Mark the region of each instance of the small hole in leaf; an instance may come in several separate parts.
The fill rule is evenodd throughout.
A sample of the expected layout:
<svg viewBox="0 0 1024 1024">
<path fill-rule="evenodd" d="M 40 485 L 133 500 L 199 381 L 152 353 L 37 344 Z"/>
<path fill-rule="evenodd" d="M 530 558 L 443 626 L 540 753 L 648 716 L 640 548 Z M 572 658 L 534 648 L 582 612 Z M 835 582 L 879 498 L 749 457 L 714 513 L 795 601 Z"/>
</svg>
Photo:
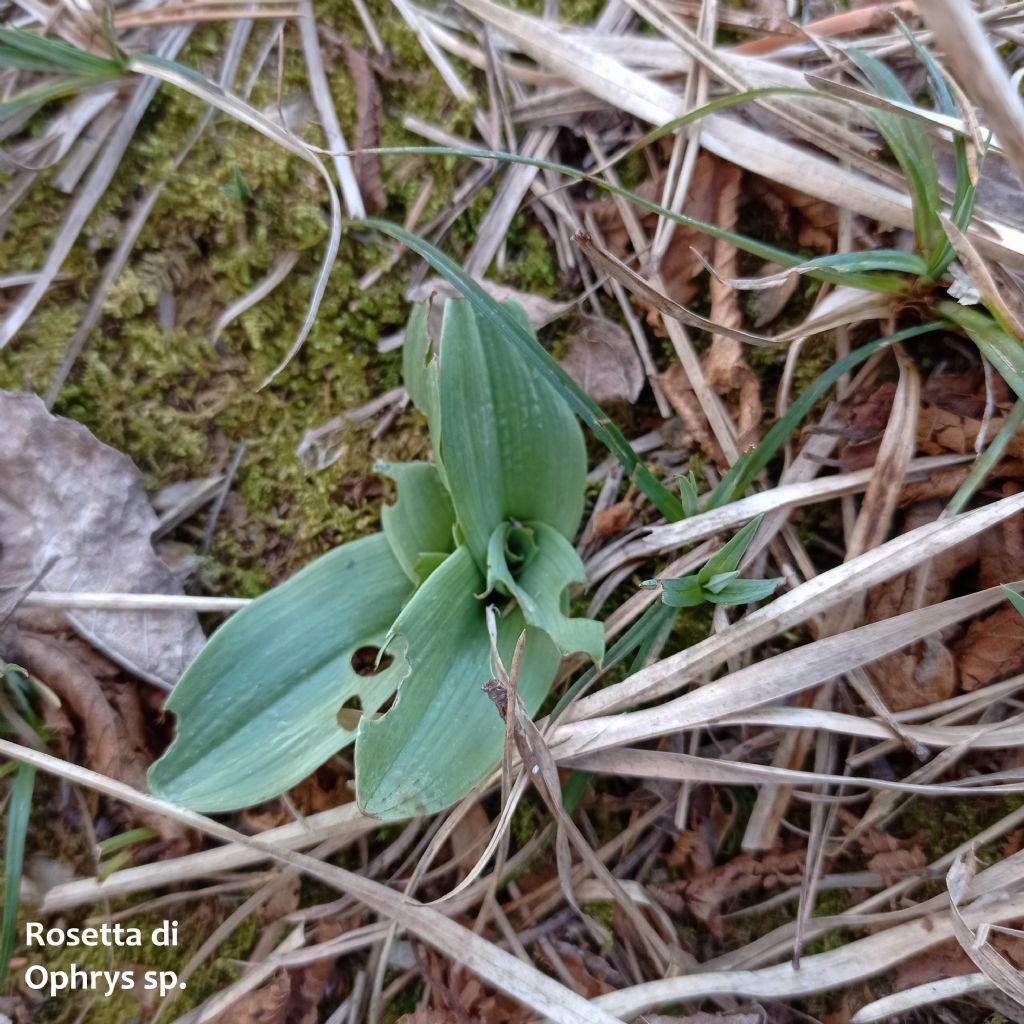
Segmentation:
<svg viewBox="0 0 1024 1024">
<path fill-rule="evenodd" d="M 358 726 L 363 713 L 361 702 L 358 696 L 354 695 L 347 699 L 337 713 L 337 722 L 340 727 L 348 731 L 354 731 Z"/>
<path fill-rule="evenodd" d="M 372 644 L 358 648 L 351 657 L 351 668 L 357 674 L 365 677 L 377 675 L 386 670 L 393 663 L 393 656 L 385 654 L 377 665 L 377 659 L 380 649 Z"/>
</svg>

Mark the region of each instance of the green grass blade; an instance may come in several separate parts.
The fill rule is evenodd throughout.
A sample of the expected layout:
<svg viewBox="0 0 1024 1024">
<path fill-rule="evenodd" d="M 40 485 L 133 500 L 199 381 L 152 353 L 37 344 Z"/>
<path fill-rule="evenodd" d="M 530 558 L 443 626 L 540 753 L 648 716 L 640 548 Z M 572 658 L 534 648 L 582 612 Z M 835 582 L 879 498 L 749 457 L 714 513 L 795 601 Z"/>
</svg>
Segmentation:
<svg viewBox="0 0 1024 1024">
<path fill-rule="evenodd" d="M 483 160 L 494 160 L 545 169 L 589 184 L 618 196 L 643 209 L 713 238 L 724 241 L 752 255 L 787 268 L 801 267 L 805 261 L 797 255 L 708 223 L 668 209 L 629 190 L 567 165 L 505 152 L 473 147 L 405 146 L 367 148 L 359 152 L 383 155 L 455 156 Z M 843 273 L 825 268 L 810 271 L 808 276 L 821 281 L 889 294 L 899 294 L 905 291 L 905 282 L 889 276 Z"/>
<path fill-rule="evenodd" d="M 35 768 L 21 763 L 16 771 L 9 803 L 5 841 L 4 874 L 4 902 L 0 932 L 0 984 L 5 983 L 15 944 L 19 903 L 19 896 L 35 778 Z"/>
<path fill-rule="evenodd" d="M 873 354 L 896 343 L 946 327 L 942 320 L 906 329 L 863 346 L 838 361 L 816 379 L 792 404 L 785 415 L 777 421 L 754 450 L 741 457 L 726 474 L 709 497 L 705 509 L 721 507 L 742 496 L 757 476 L 782 447 L 786 440 L 821 398 L 825 396 L 843 375 L 857 367 Z"/>
<path fill-rule="evenodd" d="M 678 609 L 670 608 L 659 601 L 650 606 L 607 651 L 601 668 L 592 667 L 585 672 L 569 687 L 556 704 L 550 716 L 551 723 L 556 721 L 580 691 L 591 682 L 598 672 L 607 673 L 625 658 L 635 653 L 639 660 L 643 661 L 657 637 L 674 622 L 678 614 Z"/>
<path fill-rule="evenodd" d="M 390 222 L 371 218 L 353 223 L 374 229 L 399 241 L 423 258 L 470 302 L 478 315 L 494 326 L 504 338 L 513 344 L 523 358 L 560 392 L 573 410 L 616 457 L 637 486 L 670 522 L 684 517 L 681 501 L 653 475 L 630 445 L 622 433 L 594 401 L 506 308 L 496 301 L 460 267 L 439 249 L 420 237 Z"/>
<path fill-rule="evenodd" d="M 1003 584 L 1003 589 L 1008 599 L 1016 610 L 1024 617 L 1024 597 Z"/>
<path fill-rule="evenodd" d="M 814 269 L 834 269 L 849 273 L 887 271 L 919 276 L 927 271 L 927 264 L 919 255 L 904 250 L 886 249 L 874 249 L 865 251 L 827 255 L 807 261 L 804 267 Z"/>
<path fill-rule="evenodd" d="M 970 500 L 995 466 L 1002 458 L 1009 444 L 1024 423 L 1024 399 L 1020 399 L 1015 404 L 998 432 L 973 464 L 968 475 L 950 500 L 945 510 L 945 515 L 952 516 L 958 514 L 965 509 Z"/>
<path fill-rule="evenodd" d="M 976 308 L 963 306 L 953 301 L 944 301 L 936 304 L 936 311 L 960 327 L 977 346 L 985 358 L 995 367 L 1018 397 L 1024 399 L 1024 343 L 1013 336 L 992 318 Z"/>
<path fill-rule="evenodd" d="M 76 94 L 100 81 L 110 79 L 80 78 L 63 78 L 57 81 L 41 83 L 14 95 L 9 99 L 0 103 L 0 121 L 26 107 L 37 107 L 55 100 Z"/>
<path fill-rule="evenodd" d="M 953 140 L 956 168 L 956 181 L 951 214 L 954 224 L 962 230 L 966 229 L 972 219 L 977 190 L 972 178 L 966 138 L 954 132 Z M 958 109 L 941 70 L 932 57 L 902 21 L 898 21 L 899 27 L 912 46 L 918 59 L 928 72 L 936 105 L 941 113 L 953 117 L 959 117 Z M 930 260 L 927 276 L 931 279 L 940 277 L 955 257 L 955 252 L 947 239 Z"/>
<path fill-rule="evenodd" d="M 941 203 L 938 172 L 928 134 L 922 125 L 913 120 L 871 108 L 865 108 L 885 140 L 906 178 L 911 192 L 916 240 L 921 253 L 930 263 L 947 242 L 938 215 Z M 912 106 L 913 101 L 898 79 L 885 64 L 861 50 L 851 47 L 847 52 L 870 87 L 886 98 Z"/>
<path fill-rule="evenodd" d="M 61 40 L 43 36 L 16 27 L 0 27 L 0 68 L 11 68 L 79 77 L 117 77 L 125 73 L 126 68 L 122 60 L 98 56 Z"/>
</svg>

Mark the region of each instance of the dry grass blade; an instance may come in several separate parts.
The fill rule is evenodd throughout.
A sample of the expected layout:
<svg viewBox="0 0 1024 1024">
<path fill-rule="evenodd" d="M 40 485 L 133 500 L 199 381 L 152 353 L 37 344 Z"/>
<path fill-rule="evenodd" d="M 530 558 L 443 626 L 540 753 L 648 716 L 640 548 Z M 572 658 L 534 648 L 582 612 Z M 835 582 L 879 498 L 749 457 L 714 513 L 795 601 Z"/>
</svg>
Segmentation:
<svg viewBox="0 0 1024 1024">
<path fill-rule="evenodd" d="M 4 348 L 24 325 L 53 282 L 85 225 L 114 176 L 145 112 L 157 91 L 158 83 L 152 80 L 137 82 L 101 153 L 92 166 L 85 182 L 72 202 L 43 264 L 29 286 L 7 312 L 0 326 L 0 348 Z M 163 59 L 172 60 L 187 40 L 192 27 L 187 25 L 172 30 L 159 51 Z"/>
<path fill-rule="evenodd" d="M 559 761 L 584 752 L 640 742 L 683 728 L 706 723 L 801 692 L 904 647 L 918 639 L 999 604 L 1006 597 L 1000 586 L 908 613 L 825 638 L 734 672 L 652 709 L 574 722 L 556 729 L 550 742 L 554 754 Z"/>
<path fill-rule="evenodd" d="M 588 577 L 592 582 L 601 579 L 621 564 L 653 558 L 735 527 L 741 526 L 757 516 L 773 512 L 782 512 L 860 492 L 870 483 L 875 474 L 875 469 L 866 469 L 800 482 L 786 483 L 674 523 L 650 527 L 643 537 L 604 546 L 587 565 Z M 930 472 L 969 461 L 971 456 L 952 455 L 913 460 L 907 469 L 907 479 L 926 478 Z"/>
<path fill-rule="evenodd" d="M 165 815 L 214 838 L 248 849 L 257 860 L 269 858 L 288 865 L 365 903 L 369 908 L 394 921 L 534 1011 L 557 1024 L 622 1024 L 610 1011 L 600 1009 L 537 970 L 436 911 L 396 893 L 384 885 L 258 837 L 246 836 L 209 818 L 148 795 L 89 770 L 4 740 L 0 740 L 0 755 L 35 767 L 152 813 Z"/>
<path fill-rule="evenodd" d="M 971 5 L 957 0 L 928 0 L 921 8 L 921 13 L 967 93 L 982 110 L 996 134 L 1007 159 L 1020 181 L 1024 182 L 1024 112 L 1019 95 L 995 49 L 990 43 L 983 25 Z"/>
<path fill-rule="evenodd" d="M 587 232 L 576 233 L 575 240 L 581 250 L 599 271 L 615 279 L 663 315 L 695 328 L 731 338 L 751 345 L 768 346 L 779 343 L 773 339 L 753 334 L 712 321 L 683 307 L 651 285 L 620 260 L 596 244 Z"/>
<path fill-rule="evenodd" d="M 569 763 L 576 768 L 613 775 L 668 781 L 710 783 L 727 785 L 808 786 L 824 784 L 937 797 L 963 796 L 964 788 L 951 785 L 919 784 L 852 776 L 840 776 L 817 771 L 804 771 L 772 766 L 715 760 L 683 754 L 626 747 L 599 751 L 569 758 Z M 1024 784 L 1012 783 L 970 786 L 970 793 L 977 795 L 1004 795 L 1024 791 Z M 729 722 L 738 723 L 744 716 L 730 716 Z"/>
<path fill-rule="evenodd" d="M 566 719 L 584 719 L 661 697 L 742 652 L 785 629 L 791 628 L 879 583 L 892 578 L 1024 510 L 1024 496 L 1012 496 L 951 520 L 928 524 L 908 532 L 832 570 L 820 574 L 764 607 L 743 617 L 730 628 L 635 674 L 624 682 L 610 686 L 579 701 L 566 712 Z"/>
<path fill-rule="evenodd" d="M 982 922 L 980 926 L 972 927 L 966 920 L 961 903 L 964 899 L 969 883 L 974 879 L 973 856 L 966 854 L 955 859 L 947 875 L 951 921 L 955 937 L 964 951 L 994 986 L 1010 998 L 1015 1006 L 1024 1006 L 1024 984 L 1019 971 L 1012 968 L 1002 956 L 986 942 L 989 922 Z"/>
<path fill-rule="evenodd" d="M 851 1019 L 851 1024 L 869 1024 L 902 1015 L 935 1003 L 960 998 L 971 994 L 984 992 L 995 987 L 986 975 L 978 973 L 957 976 L 929 982 L 879 999 L 866 1005 L 856 1012 Z"/>
</svg>

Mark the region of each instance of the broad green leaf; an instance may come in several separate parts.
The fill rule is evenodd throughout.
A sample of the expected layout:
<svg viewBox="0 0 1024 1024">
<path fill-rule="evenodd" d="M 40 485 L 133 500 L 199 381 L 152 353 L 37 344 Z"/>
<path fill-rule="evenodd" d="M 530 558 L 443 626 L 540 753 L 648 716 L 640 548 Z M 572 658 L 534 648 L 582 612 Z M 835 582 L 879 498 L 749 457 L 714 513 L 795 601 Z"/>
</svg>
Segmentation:
<svg viewBox="0 0 1024 1024">
<path fill-rule="evenodd" d="M 199 811 L 224 811 L 260 803 L 297 783 L 354 738 L 355 730 L 338 724 L 342 706 L 369 714 L 379 709 L 393 693 L 406 670 L 400 659 L 374 675 L 359 675 L 352 666 L 352 657 L 362 646 L 378 647 L 412 587 L 382 534 L 376 534 L 332 550 L 231 618 L 216 631 L 172 692 L 165 706 L 177 716 L 178 736 L 165 755 L 149 770 L 149 784 L 155 794 Z"/>
<path fill-rule="evenodd" d="M 419 575 L 420 560 L 423 555 L 446 555 L 454 549 L 453 530 L 455 518 L 450 497 L 434 464 L 424 462 L 392 463 L 376 462 L 375 471 L 394 480 L 397 486 L 396 504 L 384 506 L 381 511 L 382 528 L 393 554 L 412 583 L 420 584 L 426 577 Z"/>
<path fill-rule="evenodd" d="M 630 672 L 636 671 L 646 659 L 658 636 L 672 629 L 677 615 L 676 609 L 670 609 L 662 602 L 651 605 L 615 642 L 607 652 L 600 668 L 593 666 L 580 675 L 572 685 L 562 694 L 550 716 L 550 722 L 556 722 L 580 691 L 589 686 L 598 671 L 606 672 L 635 652 L 634 664 Z M 648 581 L 656 585 L 656 581 Z"/>
<path fill-rule="evenodd" d="M 507 307 L 497 302 L 459 266 L 439 249 L 420 237 L 394 224 L 369 218 L 361 223 L 394 238 L 422 257 L 465 296 L 480 317 L 487 319 L 528 364 L 549 382 L 606 447 L 614 454 L 636 485 L 670 522 L 682 518 L 682 508 L 678 499 L 649 470 L 615 424 L 551 355 L 538 342 L 532 330 L 524 328 L 521 321 L 512 315 Z"/>
<path fill-rule="evenodd" d="M 560 393 L 506 342 L 492 322 L 477 316 L 470 302 L 450 299 L 445 305 L 441 335 L 440 406 L 440 452 L 460 529 L 479 568 L 485 567 L 488 543 L 494 530 L 507 519 L 547 523 L 569 539 L 575 535 L 582 514 L 586 472 L 586 457 L 582 430 Z M 522 308 L 510 303 L 503 307 L 523 332 L 531 329 Z"/>
<path fill-rule="evenodd" d="M 991 317 L 975 308 L 966 307 L 952 301 L 943 301 L 936 304 L 936 311 L 958 325 L 978 347 L 982 354 L 996 369 L 1019 398 L 1024 398 L 1024 343 L 1010 334 Z"/>
<path fill-rule="evenodd" d="M 493 677 L 484 603 L 473 595 L 482 592 L 484 579 L 467 547 L 459 547 L 421 586 L 392 627 L 390 650 L 403 655 L 410 669 L 393 706 L 376 721 L 364 716 L 356 744 L 356 781 L 358 805 L 367 813 L 391 820 L 438 812 L 461 798 L 499 764 L 505 735 L 505 723 L 481 686 Z M 549 689 L 560 661 L 557 649 L 544 632 L 529 627 L 517 688 L 529 715 L 535 714 Z M 525 623 L 518 609 L 499 622 L 498 647 L 507 665 Z"/>
<path fill-rule="evenodd" d="M 701 585 L 706 593 L 712 595 L 721 593 L 730 583 L 739 577 L 739 570 L 719 573 L 713 576 Z"/>
<path fill-rule="evenodd" d="M 414 406 L 427 418 L 432 430 L 438 408 L 438 364 L 428 332 L 429 302 L 415 304 L 410 314 L 405 331 L 402 349 L 402 368 L 404 385 Z"/>
<path fill-rule="evenodd" d="M 17 920 L 25 847 L 30 817 L 36 769 L 26 764 L 18 764 L 7 808 L 7 819 L 3 862 L 4 878 L 4 902 L 0 932 L 0 984 L 5 984 L 17 934 Z"/>
<path fill-rule="evenodd" d="M 544 630 L 564 655 L 584 651 L 597 663 L 601 662 L 604 652 L 603 626 L 595 620 L 569 617 L 566 613 L 567 599 L 564 591 L 570 583 L 586 581 L 585 570 L 576 550 L 566 538 L 544 523 L 532 522 L 516 527 L 506 521 L 495 529 L 490 540 L 487 558 L 487 591 L 500 584 L 507 593 L 515 597 L 527 623 Z M 508 542 L 517 530 L 532 533 L 534 549 L 517 565 L 517 552 Z"/>
</svg>

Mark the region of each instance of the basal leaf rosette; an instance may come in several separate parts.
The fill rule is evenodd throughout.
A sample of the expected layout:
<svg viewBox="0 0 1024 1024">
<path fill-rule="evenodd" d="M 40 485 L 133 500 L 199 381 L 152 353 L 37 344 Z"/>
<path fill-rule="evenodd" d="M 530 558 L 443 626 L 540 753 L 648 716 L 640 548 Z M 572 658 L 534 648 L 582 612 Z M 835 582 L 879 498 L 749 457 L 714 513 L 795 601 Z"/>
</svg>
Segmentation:
<svg viewBox="0 0 1024 1024">
<path fill-rule="evenodd" d="M 201 811 L 225 811 L 261 802 L 292 786 L 354 739 L 357 799 L 364 811 L 390 820 L 435 812 L 455 802 L 497 767 L 505 726 L 481 686 L 493 675 L 485 605 L 499 609 L 498 648 L 508 660 L 520 634 L 527 632 L 517 691 L 531 715 L 546 697 L 563 655 L 583 650 L 598 663 L 604 654 L 601 624 L 569 614 L 567 587 L 584 579 L 583 567 L 571 543 L 582 514 L 586 467 L 583 435 L 571 411 L 555 388 L 527 365 L 464 300 L 447 302 L 439 339 L 429 338 L 425 307 L 414 311 L 407 333 L 403 368 L 409 395 L 428 421 L 436 461 L 378 465 L 396 483 L 397 501 L 382 511 L 382 533 L 339 547 L 244 609 L 218 629 L 167 700 L 178 721 L 178 737 L 148 776 L 154 793 Z M 386 651 L 391 660 L 376 674 L 362 675 L 353 664 L 354 653 L 367 645 Z M 338 712 L 344 706 L 362 710 L 356 728 Z M 523 310 L 509 303 L 508 310 L 528 327 Z"/>
</svg>

